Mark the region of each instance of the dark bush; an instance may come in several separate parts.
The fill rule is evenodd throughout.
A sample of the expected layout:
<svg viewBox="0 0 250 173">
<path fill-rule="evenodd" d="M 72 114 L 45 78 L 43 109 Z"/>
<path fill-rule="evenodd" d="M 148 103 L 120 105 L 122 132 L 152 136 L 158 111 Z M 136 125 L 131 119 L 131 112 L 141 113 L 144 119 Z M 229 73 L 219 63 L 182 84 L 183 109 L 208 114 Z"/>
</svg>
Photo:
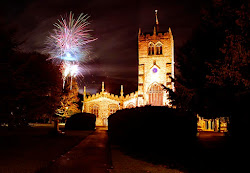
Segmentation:
<svg viewBox="0 0 250 173">
<path fill-rule="evenodd" d="M 112 142 L 123 145 L 131 146 L 135 148 L 137 146 L 140 148 L 148 148 L 148 147 L 157 149 L 157 148 L 177 146 L 178 145 L 186 145 L 188 141 L 192 141 L 196 137 L 197 127 L 197 120 L 193 113 L 186 111 L 182 111 L 165 107 L 155 107 L 147 106 L 138 108 L 128 109 L 118 111 L 114 114 L 109 117 L 109 136 Z"/>
<path fill-rule="evenodd" d="M 93 130 L 95 129 L 95 125 L 96 117 L 94 114 L 86 113 L 79 113 L 74 115 L 73 115 L 66 121 L 65 128 L 67 130 Z"/>
<path fill-rule="evenodd" d="M 156 107 L 146 106 L 137 108 L 121 110 L 110 116 L 108 120 L 109 128 L 109 138 L 113 144 L 119 145 L 123 151 L 130 156 L 134 157 L 158 164 L 164 164 L 170 167 L 181 169 L 184 167 L 188 167 L 197 166 L 193 160 L 199 156 L 195 150 L 197 147 L 196 132 L 197 134 L 197 117 L 191 112 L 178 110 L 165 107 Z"/>
</svg>

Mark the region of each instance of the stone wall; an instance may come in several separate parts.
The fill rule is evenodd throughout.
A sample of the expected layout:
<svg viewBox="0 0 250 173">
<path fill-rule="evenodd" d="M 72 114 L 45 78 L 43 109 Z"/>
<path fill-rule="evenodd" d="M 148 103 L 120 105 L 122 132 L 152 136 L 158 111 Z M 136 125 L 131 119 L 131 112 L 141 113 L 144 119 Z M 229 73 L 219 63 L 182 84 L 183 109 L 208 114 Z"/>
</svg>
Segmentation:
<svg viewBox="0 0 250 173">
<path fill-rule="evenodd" d="M 99 126 L 103 126 L 107 125 L 107 118 L 109 117 L 110 113 L 111 105 L 113 109 L 114 105 L 116 105 L 118 111 L 120 108 L 120 103 L 119 99 L 113 99 L 117 97 L 111 98 L 110 98 L 106 95 L 107 96 L 100 94 L 99 93 L 99 97 L 95 96 L 95 98 L 90 98 L 90 99 L 85 101 L 84 104 L 84 112 L 91 113 L 90 107 L 92 106 L 90 105 L 98 105 L 98 115 L 96 119 L 96 125 Z"/>
</svg>

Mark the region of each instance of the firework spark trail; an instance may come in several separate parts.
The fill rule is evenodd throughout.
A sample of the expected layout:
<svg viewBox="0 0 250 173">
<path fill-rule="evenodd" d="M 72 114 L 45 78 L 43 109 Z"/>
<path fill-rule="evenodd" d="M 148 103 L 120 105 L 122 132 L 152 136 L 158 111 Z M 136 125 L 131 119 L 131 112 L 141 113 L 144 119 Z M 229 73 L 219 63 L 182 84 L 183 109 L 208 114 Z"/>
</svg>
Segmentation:
<svg viewBox="0 0 250 173">
<path fill-rule="evenodd" d="M 64 79 L 65 78 L 69 76 L 71 76 L 76 77 L 79 73 L 80 72 L 82 71 L 79 65 L 80 64 L 76 64 L 68 62 L 64 62 L 62 65 L 62 69 L 61 71 Z"/>
<path fill-rule="evenodd" d="M 64 61 L 66 62 L 63 62 L 61 66 L 61 70 L 63 81 L 63 89 L 64 87 L 66 78 L 69 77 L 71 77 L 71 81 L 72 81 L 72 77 L 77 77 L 75 76 L 80 75 L 83 70 L 83 68 L 78 64 L 80 63 L 69 61 L 71 62 Z"/>
</svg>

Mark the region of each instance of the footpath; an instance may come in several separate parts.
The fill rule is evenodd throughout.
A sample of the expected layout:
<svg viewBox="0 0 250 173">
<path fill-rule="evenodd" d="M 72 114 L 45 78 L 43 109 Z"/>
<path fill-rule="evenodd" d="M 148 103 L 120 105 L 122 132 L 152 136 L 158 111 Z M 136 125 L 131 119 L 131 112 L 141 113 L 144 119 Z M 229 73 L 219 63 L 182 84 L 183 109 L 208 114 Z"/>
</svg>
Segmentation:
<svg viewBox="0 0 250 173">
<path fill-rule="evenodd" d="M 83 140 L 76 146 L 56 160 L 55 162 L 46 168 L 42 170 L 38 173 L 109 173 L 109 169 L 111 168 L 111 159 L 110 150 L 108 142 L 108 139 L 107 128 L 103 127 L 97 127 L 97 129 L 91 134 Z"/>
</svg>

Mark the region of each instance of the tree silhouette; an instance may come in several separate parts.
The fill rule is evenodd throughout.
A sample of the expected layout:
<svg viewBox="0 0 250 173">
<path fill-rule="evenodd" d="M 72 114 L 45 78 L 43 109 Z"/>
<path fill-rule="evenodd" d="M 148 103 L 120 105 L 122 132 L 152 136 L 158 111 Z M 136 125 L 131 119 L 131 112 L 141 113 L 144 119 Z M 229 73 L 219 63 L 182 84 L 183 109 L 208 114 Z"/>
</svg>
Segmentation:
<svg viewBox="0 0 250 173">
<path fill-rule="evenodd" d="M 36 52 L 30 53 L 24 53 L 16 52 L 15 56 L 11 57 L 9 61 L 11 72 L 11 84 L 12 92 L 8 95 L 9 107 L 9 111 L 10 119 L 9 124 L 18 125 L 21 121 L 25 121 L 33 119 L 40 118 L 45 115 L 49 118 L 51 118 L 55 111 L 58 105 L 62 86 L 61 73 L 60 75 L 59 67 L 55 66 L 49 61 L 45 60 L 49 57 Z"/>
<path fill-rule="evenodd" d="M 210 84 L 214 84 L 218 86 L 234 88 L 249 89 L 250 85 L 249 70 L 249 61 L 248 57 L 249 55 L 248 44 L 249 18 L 247 10 L 247 4 L 243 3 L 230 3 L 222 2 L 216 4 L 215 9 L 221 9 L 221 11 L 215 11 L 214 18 L 210 18 L 208 21 L 211 25 L 217 21 L 215 20 L 220 20 L 219 21 L 225 30 L 223 41 L 223 45 L 219 49 L 223 55 L 219 58 L 212 62 L 208 63 L 211 73 L 207 76 Z M 220 19 L 217 18 L 220 14 Z"/>
<path fill-rule="evenodd" d="M 247 45 L 248 41 L 248 29 L 249 17 L 247 13 L 248 2 L 244 0 L 234 1 L 227 1 L 215 0 L 209 2 L 207 6 L 202 11 L 202 18 L 199 26 L 195 31 L 191 39 L 181 48 L 177 54 L 177 67 L 181 74 L 181 75 L 177 77 L 183 86 L 193 91 L 194 95 L 190 106 L 195 111 L 201 113 L 206 113 L 211 116 L 224 116 L 225 114 L 230 115 L 234 112 L 236 100 L 235 96 L 240 92 L 248 91 L 249 87 L 249 62 L 248 57 L 249 53 Z M 176 90 L 178 90 L 178 86 L 177 84 Z"/>
</svg>

